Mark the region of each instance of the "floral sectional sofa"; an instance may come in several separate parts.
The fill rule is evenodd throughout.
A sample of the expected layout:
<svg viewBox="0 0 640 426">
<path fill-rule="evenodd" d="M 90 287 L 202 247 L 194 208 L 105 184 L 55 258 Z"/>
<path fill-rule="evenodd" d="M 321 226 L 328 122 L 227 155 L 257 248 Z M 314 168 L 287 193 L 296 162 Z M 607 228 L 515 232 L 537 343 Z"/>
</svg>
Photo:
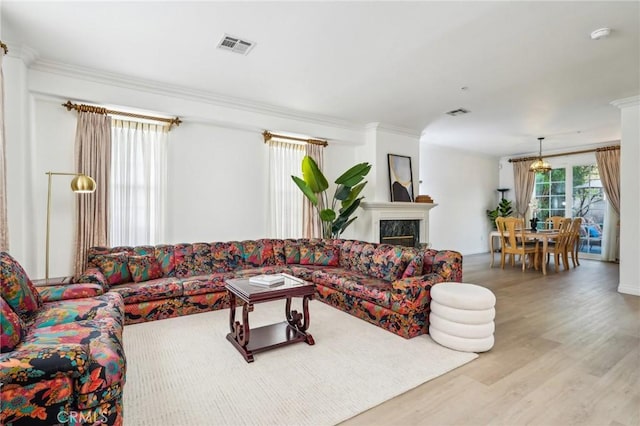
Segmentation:
<svg viewBox="0 0 640 426">
<path fill-rule="evenodd" d="M 110 248 L 94 247 L 88 251 L 88 268 L 77 281 L 96 284 L 110 293 L 118 293 L 124 299 L 125 324 L 136 323 L 225 308 L 229 303 L 224 280 L 231 278 L 285 272 L 315 283 L 319 300 L 406 338 L 428 333 L 428 321 L 431 286 L 443 282 L 462 282 L 462 256 L 458 252 L 446 250 L 419 249 L 349 240 L 294 240 L 262 239 L 260 240 Z"/>
<path fill-rule="evenodd" d="M 0 363 L 0 424 L 9 426 L 71 424 L 122 425 L 122 391 L 124 386 L 126 362 L 122 344 L 122 335 L 124 319 L 124 304 L 121 296 L 115 292 L 103 293 L 102 286 L 94 284 L 75 284 L 41 287 L 34 287 L 21 265 L 7 253 L 0 251 L 0 316 L 2 325 Z"/>
</svg>

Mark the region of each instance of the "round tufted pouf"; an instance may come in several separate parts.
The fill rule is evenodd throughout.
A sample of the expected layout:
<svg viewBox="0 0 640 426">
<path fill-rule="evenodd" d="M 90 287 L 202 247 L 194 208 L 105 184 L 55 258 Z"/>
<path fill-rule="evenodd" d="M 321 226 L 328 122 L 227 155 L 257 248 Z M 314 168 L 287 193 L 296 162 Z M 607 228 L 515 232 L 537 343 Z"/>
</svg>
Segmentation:
<svg viewBox="0 0 640 426">
<path fill-rule="evenodd" d="M 441 283 L 433 286 L 431 290 L 430 319 L 429 332 L 433 340 L 442 345 L 456 350 L 468 352 L 482 352 L 490 350 L 494 344 L 495 295 L 488 289 L 474 284 L 464 283 Z"/>
</svg>

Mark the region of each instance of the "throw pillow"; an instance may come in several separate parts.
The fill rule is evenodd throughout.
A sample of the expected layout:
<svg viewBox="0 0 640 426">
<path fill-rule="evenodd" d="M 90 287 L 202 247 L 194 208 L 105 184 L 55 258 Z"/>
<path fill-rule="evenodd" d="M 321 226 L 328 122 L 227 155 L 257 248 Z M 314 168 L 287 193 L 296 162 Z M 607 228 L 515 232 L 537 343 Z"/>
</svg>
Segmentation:
<svg viewBox="0 0 640 426">
<path fill-rule="evenodd" d="M 398 276 L 402 258 L 403 252 L 400 247 L 387 245 L 381 245 L 375 249 L 371 257 L 371 261 L 369 263 L 369 273 L 373 276 L 389 282 L 396 280 Z"/>
<path fill-rule="evenodd" d="M 298 244 L 287 241 L 285 241 L 285 250 L 286 264 L 300 264 L 300 258 L 301 260 L 300 251 L 300 247 Z"/>
<path fill-rule="evenodd" d="M 300 251 L 300 265 L 313 265 L 315 258 L 315 248 L 316 244 L 301 244 L 299 249 Z"/>
<path fill-rule="evenodd" d="M 128 282 L 130 281 L 130 274 L 128 266 L 128 258 L 127 253 L 110 253 L 112 254 L 98 255 L 94 256 L 94 262 L 102 272 L 109 285 L 115 285 Z"/>
<path fill-rule="evenodd" d="M 331 266 L 339 266 L 340 246 L 324 245 L 320 244 L 316 246 L 314 257 L 314 265 Z"/>
<path fill-rule="evenodd" d="M 128 261 L 128 265 L 131 276 L 134 282 L 141 282 L 161 278 L 163 274 L 162 266 L 157 261 L 154 256 L 129 256 Z"/>
<path fill-rule="evenodd" d="M 1 324 L 0 347 L 0 351 L 3 353 L 14 350 L 17 345 L 22 340 L 25 327 L 24 324 L 20 318 L 13 310 L 9 304 L 2 298 L 0 298 L 0 320 Z"/>
<path fill-rule="evenodd" d="M 424 259 L 422 253 L 420 253 L 413 257 L 413 258 L 409 263 L 402 276 L 403 279 L 422 275 L 423 265 L 423 261 Z"/>
<path fill-rule="evenodd" d="M 39 294 L 24 270 L 18 262 L 6 252 L 0 252 L 0 280 L 2 284 L 0 287 L 0 295 L 11 307 L 18 316 L 24 321 L 28 321 L 31 317 L 42 305 L 42 301 Z"/>
<path fill-rule="evenodd" d="M 247 257 L 246 261 L 250 264 L 254 266 L 272 265 L 275 263 L 274 260 L 273 246 L 271 242 L 258 241 L 253 248 L 251 252 Z"/>
</svg>

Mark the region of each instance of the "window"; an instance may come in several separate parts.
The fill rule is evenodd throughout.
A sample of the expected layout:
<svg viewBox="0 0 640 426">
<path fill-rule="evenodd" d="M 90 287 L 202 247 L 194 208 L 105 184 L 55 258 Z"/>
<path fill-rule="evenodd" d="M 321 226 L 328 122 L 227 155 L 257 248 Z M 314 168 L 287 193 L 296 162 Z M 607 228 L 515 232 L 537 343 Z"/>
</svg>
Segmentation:
<svg viewBox="0 0 640 426">
<path fill-rule="evenodd" d="M 109 198 L 110 206 L 109 228 L 110 244 L 114 246 L 128 245 L 130 246 L 159 244 L 164 242 L 165 201 L 166 197 L 166 158 L 168 130 L 166 126 L 121 120 L 112 120 L 112 144 L 110 190 Z"/>
<path fill-rule="evenodd" d="M 566 173 L 563 167 L 558 169 L 554 169 L 546 173 L 536 173 L 536 177 L 534 191 L 534 196 L 538 201 L 538 211 L 537 216 L 539 220 L 539 227 L 544 226 L 544 222 L 548 217 L 555 216 L 565 216 L 565 210 L 566 200 L 565 189 Z"/>
<path fill-rule="evenodd" d="M 607 204 L 596 164 L 574 165 L 563 168 L 556 168 L 546 173 L 536 173 L 534 196 L 538 201 L 538 229 L 544 227 L 545 219 L 552 216 L 571 217 L 582 217 L 582 223 L 579 252 L 600 255 Z"/>
<path fill-rule="evenodd" d="M 269 233 L 272 238 L 300 238 L 303 234 L 303 194 L 293 181 L 291 175 L 301 176 L 301 162 L 305 154 L 305 145 L 269 140 Z"/>
</svg>

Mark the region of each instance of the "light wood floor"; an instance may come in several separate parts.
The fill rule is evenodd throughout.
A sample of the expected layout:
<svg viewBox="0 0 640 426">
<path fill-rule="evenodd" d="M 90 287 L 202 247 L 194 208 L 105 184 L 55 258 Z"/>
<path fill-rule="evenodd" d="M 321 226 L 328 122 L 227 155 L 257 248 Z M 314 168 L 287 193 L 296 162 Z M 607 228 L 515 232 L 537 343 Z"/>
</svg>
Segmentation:
<svg viewBox="0 0 640 426">
<path fill-rule="evenodd" d="M 495 346 L 472 362 L 348 420 L 345 425 L 590 425 L 604 426 L 640 425 L 640 297 L 618 294 L 618 265 L 604 262 L 582 260 L 579 267 L 555 273 L 551 262 L 551 270 L 546 277 L 534 270 L 523 271 L 517 266 L 496 267 L 489 269 L 489 254 L 464 257 L 463 265 L 464 282 L 480 284 L 492 290 L 497 296 Z M 429 359 L 397 360 L 410 368 L 412 362 L 429 362 Z"/>
</svg>

